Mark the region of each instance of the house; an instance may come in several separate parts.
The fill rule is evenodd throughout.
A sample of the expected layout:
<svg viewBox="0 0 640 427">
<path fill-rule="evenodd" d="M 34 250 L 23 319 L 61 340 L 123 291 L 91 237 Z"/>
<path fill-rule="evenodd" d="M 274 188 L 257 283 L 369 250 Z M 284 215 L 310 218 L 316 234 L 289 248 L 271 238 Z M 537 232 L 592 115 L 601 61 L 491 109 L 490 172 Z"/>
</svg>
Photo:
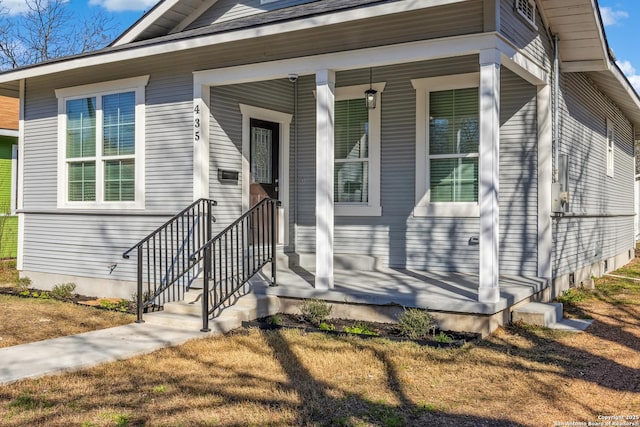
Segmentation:
<svg viewBox="0 0 640 427">
<path fill-rule="evenodd" d="M 634 256 L 634 142 L 640 122 L 640 100 L 616 65 L 606 40 L 597 4 L 590 0 L 162 0 L 106 49 L 0 73 L 1 94 L 20 99 L 21 184 L 18 205 L 20 228 L 18 267 L 38 287 L 74 281 L 82 293 L 128 297 L 134 292 L 139 262 L 146 281 L 156 263 L 139 259 L 155 247 L 123 260 L 120 255 L 189 204 L 202 198 L 216 200 L 213 235 L 230 224 L 264 195 L 277 198 L 277 245 L 297 269 L 286 269 L 271 292 L 285 298 L 314 296 L 347 303 L 412 305 L 457 315 L 477 314 L 492 328 L 506 319 L 512 306 L 533 299 L 547 299 L 624 264 Z M 180 240 L 164 252 L 164 285 L 187 250 Z M 312 274 L 293 285 L 300 268 Z M 173 227 L 157 243 L 172 239 Z M 194 234 L 195 221 L 186 227 L 186 235 Z"/>
<path fill-rule="evenodd" d="M 18 167 L 17 163 L 18 143 L 18 100 L 10 97 L 0 96 L 0 259 L 16 257 L 17 253 L 18 219 L 15 213 L 16 208 L 17 180 Z"/>
</svg>

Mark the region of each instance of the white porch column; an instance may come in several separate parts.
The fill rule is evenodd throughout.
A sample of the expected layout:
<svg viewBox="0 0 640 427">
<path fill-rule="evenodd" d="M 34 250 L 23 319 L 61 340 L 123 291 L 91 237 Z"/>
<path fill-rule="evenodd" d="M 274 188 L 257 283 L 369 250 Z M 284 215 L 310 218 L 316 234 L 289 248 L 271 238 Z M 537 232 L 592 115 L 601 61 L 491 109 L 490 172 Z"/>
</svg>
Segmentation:
<svg viewBox="0 0 640 427">
<path fill-rule="evenodd" d="M 194 90 L 193 103 L 193 200 L 195 201 L 201 198 L 209 198 L 209 147 L 210 149 L 209 134 L 210 102 L 210 87 L 206 86 L 194 81 L 193 92 Z"/>
<path fill-rule="evenodd" d="M 553 137 L 552 130 L 552 93 L 550 85 L 540 85 L 537 89 L 538 155 L 538 167 L 537 171 L 538 187 L 538 265 L 537 276 L 551 280 L 552 270 L 552 223 L 551 191 L 553 170 L 552 165 L 552 141 Z"/>
<path fill-rule="evenodd" d="M 315 287 L 321 289 L 329 289 L 334 287 L 333 266 L 334 220 L 334 202 L 333 198 L 334 184 L 334 112 L 335 90 L 335 70 L 317 70 L 316 75 L 316 90 L 317 94 L 316 103 L 316 266 Z"/>
<path fill-rule="evenodd" d="M 499 282 L 499 178 L 500 76 L 500 52 L 496 49 L 488 49 L 480 51 L 480 133 L 479 156 L 479 205 L 480 213 L 479 224 L 480 228 L 479 241 L 479 288 L 478 301 L 485 303 L 497 303 L 500 297 Z"/>
</svg>

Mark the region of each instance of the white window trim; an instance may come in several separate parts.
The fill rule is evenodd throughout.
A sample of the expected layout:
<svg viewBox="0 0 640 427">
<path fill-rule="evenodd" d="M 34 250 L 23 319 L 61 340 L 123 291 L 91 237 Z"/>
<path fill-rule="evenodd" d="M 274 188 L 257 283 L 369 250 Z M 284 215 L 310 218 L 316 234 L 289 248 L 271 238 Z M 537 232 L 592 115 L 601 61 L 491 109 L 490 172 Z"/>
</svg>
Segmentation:
<svg viewBox="0 0 640 427">
<path fill-rule="evenodd" d="M 415 206 L 412 214 L 417 217 L 479 217 L 479 202 L 430 202 L 429 143 L 429 124 L 427 119 L 429 112 L 429 92 L 479 87 L 480 83 L 479 73 L 462 74 L 410 80 L 416 92 L 416 141 Z"/>
<path fill-rule="evenodd" d="M 386 82 L 379 82 L 371 85 L 367 84 L 344 87 L 339 87 L 335 89 L 335 101 L 358 99 L 362 99 L 364 104 L 364 92 L 371 87 L 377 91 L 378 98 L 376 108 L 368 110 L 369 116 L 369 138 L 368 179 L 369 184 L 368 195 L 368 203 L 335 203 L 335 216 L 382 216 L 382 209 L 380 201 L 380 180 L 381 106 L 381 95 L 386 85 Z"/>
<path fill-rule="evenodd" d="M 10 210 L 12 215 L 16 214 L 18 195 L 18 179 L 19 175 L 18 164 L 18 147 L 17 143 L 12 145 L 11 174 L 11 201 Z"/>
<path fill-rule="evenodd" d="M 615 128 L 612 120 L 607 117 L 606 126 L 606 134 L 605 138 L 606 146 L 606 172 L 608 177 L 614 177 L 615 155 Z M 611 134 L 611 139 L 609 139 L 609 134 Z"/>
<path fill-rule="evenodd" d="M 57 204 L 58 208 L 111 210 L 116 209 L 144 209 L 145 205 L 145 88 L 149 79 L 149 75 L 138 77 L 66 88 L 56 89 L 55 93 L 58 100 L 58 176 L 57 187 L 58 191 Z M 104 201 L 104 170 L 101 163 L 100 151 L 102 147 L 97 142 L 96 151 L 96 201 L 68 201 L 68 182 L 66 150 L 66 129 L 67 125 L 66 102 L 68 100 L 90 97 L 101 97 L 106 95 L 130 91 L 135 91 L 135 200 L 115 202 Z M 96 115 L 96 127 L 99 137 L 102 131 L 101 108 Z"/>
</svg>

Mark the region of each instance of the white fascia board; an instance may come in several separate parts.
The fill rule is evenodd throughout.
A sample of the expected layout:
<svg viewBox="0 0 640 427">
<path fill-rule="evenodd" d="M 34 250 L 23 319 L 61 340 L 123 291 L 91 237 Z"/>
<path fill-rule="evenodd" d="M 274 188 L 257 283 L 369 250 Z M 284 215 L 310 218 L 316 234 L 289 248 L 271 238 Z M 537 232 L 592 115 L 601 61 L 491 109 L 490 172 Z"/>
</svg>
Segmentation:
<svg viewBox="0 0 640 427">
<path fill-rule="evenodd" d="M 85 67 L 100 65 L 180 51 L 244 40 L 310 29 L 375 17 L 445 5 L 464 2 L 469 0 L 405 0 L 396 2 L 337 12 L 320 16 L 315 16 L 288 22 L 278 22 L 257 28 L 252 28 L 173 41 L 115 52 L 96 53 L 91 55 L 28 68 L 0 75 L 0 84 L 60 72 L 64 72 Z"/>
<path fill-rule="evenodd" d="M 19 138 L 19 132 L 18 130 L 6 129 L 0 129 L 0 136 L 13 137 L 17 138 L 18 136 Z"/>
<path fill-rule="evenodd" d="M 120 46 L 131 42 L 160 18 L 176 4 L 182 0 L 164 0 L 164 1 L 142 18 L 142 20 L 124 33 L 112 46 Z"/>
</svg>

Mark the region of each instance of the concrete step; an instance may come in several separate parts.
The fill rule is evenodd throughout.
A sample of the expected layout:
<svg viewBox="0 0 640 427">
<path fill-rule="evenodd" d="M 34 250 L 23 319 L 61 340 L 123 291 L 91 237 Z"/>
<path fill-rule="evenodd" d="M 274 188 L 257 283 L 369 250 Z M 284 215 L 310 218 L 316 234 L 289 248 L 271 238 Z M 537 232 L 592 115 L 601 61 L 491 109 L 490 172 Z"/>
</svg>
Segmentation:
<svg viewBox="0 0 640 427">
<path fill-rule="evenodd" d="M 521 321 L 528 324 L 547 327 L 560 321 L 563 319 L 563 307 L 561 303 L 548 303 L 530 302 L 513 310 L 512 315 L 512 322 Z"/>
<path fill-rule="evenodd" d="M 200 330 L 203 326 L 201 316 L 197 316 L 186 314 L 169 313 L 162 311 L 158 312 L 148 313 L 144 315 L 144 319 L 145 323 L 187 330 Z M 209 320 L 209 326 L 212 334 L 223 334 L 241 326 L 242 320 L 237 317 L 236 313 L 230 313 L 225 316 L 220 316 Z"/>
<path fill-rule="evenodd" d="M 251 293 L 231 298 L 210 320 L 212 330 L 219 330 L 224 332 L 239 327 L 242 321 L 246 321 L 275 314 L 280 311 L 280 301 L 277 296 Z M 202 328 L 202 318 L 201 291 L 193 290 L 186 293 L 184 301 L 166 303 L 162 312 L 149 313 L 144 316 L 145 321 L 165 326 L 182 327 L 189 329 Z"/>
</svg>

